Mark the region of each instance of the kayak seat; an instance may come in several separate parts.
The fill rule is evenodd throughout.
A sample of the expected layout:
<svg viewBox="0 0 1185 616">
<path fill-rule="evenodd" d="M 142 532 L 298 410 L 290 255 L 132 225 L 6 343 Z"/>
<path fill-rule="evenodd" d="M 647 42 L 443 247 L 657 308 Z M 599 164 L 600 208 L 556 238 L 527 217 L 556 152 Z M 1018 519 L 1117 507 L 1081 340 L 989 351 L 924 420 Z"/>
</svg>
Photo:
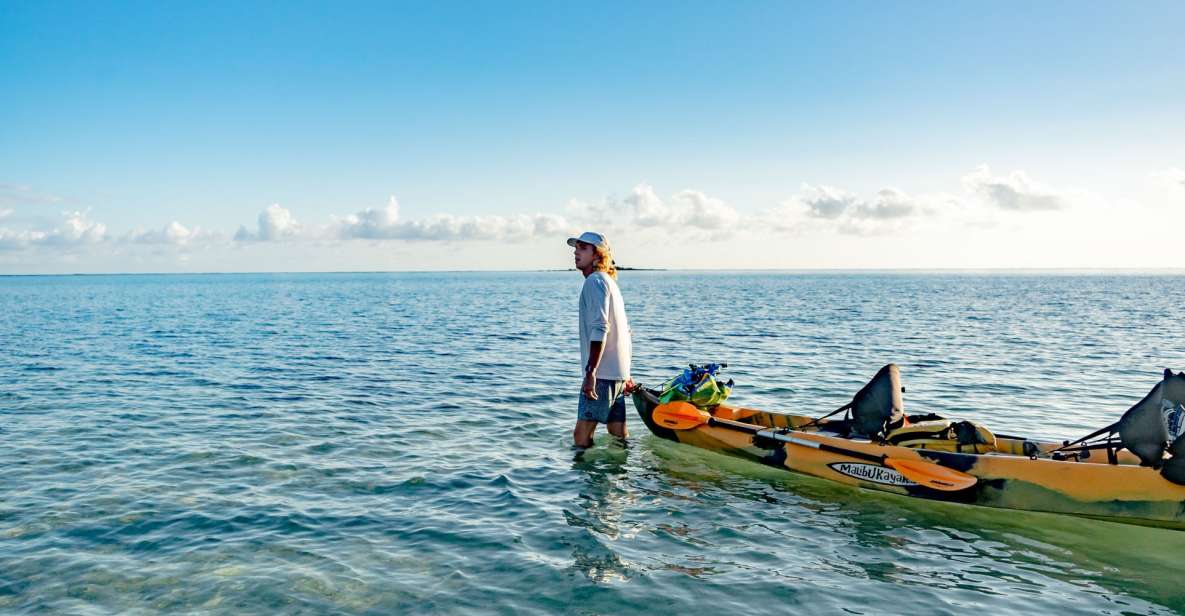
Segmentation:
<svg viewBox="0 0 1185 616">
<path fill-rule="evenodd" d="M 1126 411 L 1113 427 L 1118 432 L 1122 445 L 1140 458 L 1142 466 L 1150 466 L 1158 470 L 1163 464 L 1164 454 L 1168 446 L 1169 434 L 1165 416 L 1162 409 L 1164 383 L 1171 377 L 1172 373 L 1166 370 L 1166 380 L 1156 386 L 1142 399 Z"/>
<path fill-rule="evenodd" d="M 981 454 L 996 451 L 996 438 L 990 430 L 981 424 L 970 421 L 957 421 L 940 418 L 929 419 L 908 423 L 890 431 L 886 439 L 889 444 L 903 447 L 944 451 Z"/>
<path fill-rule="evenodd" d="M 899 368 L 894 364 L 887 364 L 879 370 L 873 378 L 857 392 L 850 403 L 852 427 L 853 433 L 874 438 L 881 438 L 891 430 L 904 423 L 903 399 Z"/>
</svg>

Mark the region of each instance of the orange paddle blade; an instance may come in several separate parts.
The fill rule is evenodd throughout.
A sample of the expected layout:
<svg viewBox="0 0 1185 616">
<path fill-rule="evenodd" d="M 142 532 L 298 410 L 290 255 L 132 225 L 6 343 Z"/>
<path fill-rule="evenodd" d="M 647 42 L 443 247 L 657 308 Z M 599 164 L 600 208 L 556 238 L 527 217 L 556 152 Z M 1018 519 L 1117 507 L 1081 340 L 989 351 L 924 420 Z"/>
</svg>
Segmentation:
<svg viewBox="0 0 1185 616">
<path fill-rule="evenodd" d="M 955 491 L 971 487 L 977 483 L 977 477 L 937 464 L 919 460 L 892 458 L 886 458 L 883 463 L 895 469 L 908 479 L 926 487 L 946 491 Z"/>
<path fill-rule="evenodd" d="M 675 401 L 657 406 L 652 413 L 652 418 L 655 423 L 663 427 L 676 430 L 683 430 L 695 428 L 708 422 L 711 416 L 706 412 L 687 402 L 681 401 Z"/>
</svg>

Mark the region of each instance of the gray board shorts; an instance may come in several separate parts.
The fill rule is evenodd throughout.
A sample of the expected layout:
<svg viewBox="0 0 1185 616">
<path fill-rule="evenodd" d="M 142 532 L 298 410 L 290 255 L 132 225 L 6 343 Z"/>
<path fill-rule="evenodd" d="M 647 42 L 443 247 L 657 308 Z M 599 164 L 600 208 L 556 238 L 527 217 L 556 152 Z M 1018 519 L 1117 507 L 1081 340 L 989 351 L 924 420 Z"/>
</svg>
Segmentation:
<svg viewBox="0 0 1185 616">
<path fill-rule="evenodd" d="M 593 421 L 604 423 L 625 422 L 626 407 L 624 391 L 625 380 L 615 380 L 597 379 L 595 384 L 596 400 L 589 400 L 582 390 L 579 395 L 578 416 L 579 420 Z"/>
</svg>

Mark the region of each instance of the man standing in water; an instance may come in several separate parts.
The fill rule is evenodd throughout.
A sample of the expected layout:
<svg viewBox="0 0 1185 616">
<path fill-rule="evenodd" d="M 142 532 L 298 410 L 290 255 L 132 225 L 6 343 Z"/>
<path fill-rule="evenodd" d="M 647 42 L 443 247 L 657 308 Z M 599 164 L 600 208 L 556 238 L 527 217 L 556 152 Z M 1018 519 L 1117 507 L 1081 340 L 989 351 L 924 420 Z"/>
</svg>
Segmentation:
<svg viewBox="0 0 1185 616">
<path fill-rule="evenodd" d="M 616 282 L 616 270 L 609 244 L 602 234 L 584 231 L 578 238 L 569 238 L 567 243 L 574 248 L 575 266 L 585 277 L 579 303 L 579 326 L 582 364 L 584 375 L 578 407 L 578 418 L 573 434 L 575 447 L 586 448 L 592 445 L 592 437 L 598 423 L 605 423 L 610 434 L 620 438 L 628 437 L 625 422 L 627 388 L 634 387 L 630 375 L 631 351 L 631 335 L 622 297 Z"/>
</svg>

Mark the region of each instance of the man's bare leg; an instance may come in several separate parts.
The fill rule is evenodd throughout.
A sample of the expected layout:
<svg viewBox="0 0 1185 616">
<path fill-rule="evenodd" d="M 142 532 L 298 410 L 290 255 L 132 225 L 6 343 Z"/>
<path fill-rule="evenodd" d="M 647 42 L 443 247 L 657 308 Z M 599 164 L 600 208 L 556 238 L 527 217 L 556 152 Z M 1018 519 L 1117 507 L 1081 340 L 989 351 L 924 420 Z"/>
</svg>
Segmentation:
<svg viewBox="0 0 1185 616">
<path fill-rule="evenodd" d="M 624 422 L 609 422 L 607 425 L 607 429 L 610 434 L 616 437 L 624 439 L 628 437 L 626 423 Z"/>
<path fill-rule="evenodd" d="M 573 431 L 574 446 L 581 448 L 587 448 L 593 445 L 592 436 L 597 426 L 597 422 L 588 420 L 578 420 Z"/>
</svg>

